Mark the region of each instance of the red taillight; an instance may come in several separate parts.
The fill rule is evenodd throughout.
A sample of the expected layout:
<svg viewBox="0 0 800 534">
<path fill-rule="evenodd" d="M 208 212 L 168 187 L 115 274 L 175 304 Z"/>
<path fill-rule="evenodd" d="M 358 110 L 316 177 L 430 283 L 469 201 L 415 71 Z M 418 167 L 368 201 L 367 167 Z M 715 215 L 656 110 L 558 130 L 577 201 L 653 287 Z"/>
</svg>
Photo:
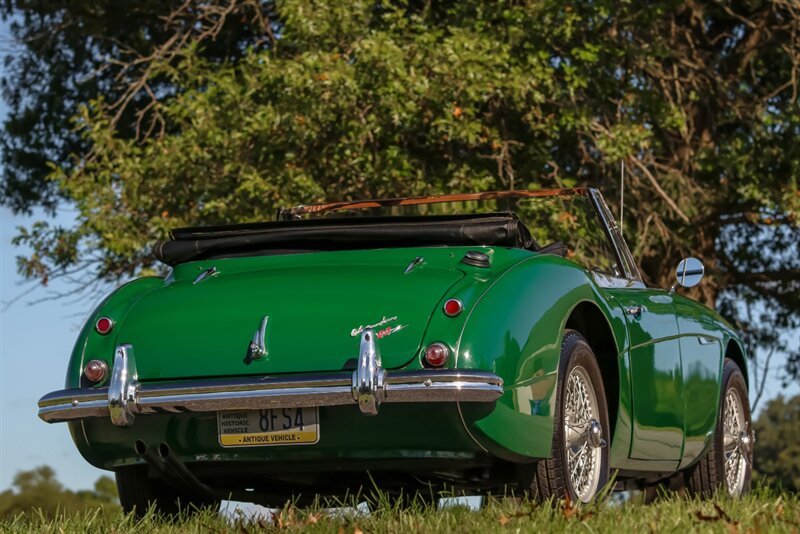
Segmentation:
<svg viewBox="0 0 800 534">
<path fill-rule="evenodd" d="M 102 317 L 97 320 L 95 325 L 95 329 L 99 334 L 104 335 L 108 334 L 112 330 L 114 326 L 114 321 L 107 317 Z"/>
<path fill-rule="evenodd" d="M 90 381 L 94 383 L 98 383 L 104 380 L 108 372 L 108 366 L 104 361 L 98 360 L 91 360 L 86 365 L 84 369 L 84 376 Z"/>
<path fill-rule="evenodd" d="M 449 350 L 447 346 L 442 343 L 437 343 L 430 344 L 427 348 L 424 355 L 425 362 L 432 367 L 441 367 L 446 364 L 449 356 Z"/>
<path fill-rule="evenodd" d="M 463 305 L 460 300 L 454 299 L 450 299 L 445 302 L 444 307 L 444 313 L 448 316 L 452 317 L 460 314 L 463 309 Z"/>
</svg>

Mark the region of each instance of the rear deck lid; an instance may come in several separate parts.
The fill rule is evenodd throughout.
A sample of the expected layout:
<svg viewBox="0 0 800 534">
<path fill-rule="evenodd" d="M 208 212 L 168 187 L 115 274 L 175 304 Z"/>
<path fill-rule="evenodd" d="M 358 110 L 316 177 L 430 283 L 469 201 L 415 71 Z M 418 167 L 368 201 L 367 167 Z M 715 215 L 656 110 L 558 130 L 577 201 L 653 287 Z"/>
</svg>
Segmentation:
<svg viewBox="0 0 800 534">
<path fill-rule="evenodd" d="M 143 296 L 119 324 L 117 343 L 131 343 L 140 380 L 150 380 L 300 372 L 325 372 L 354 368 L 358 354 L 360 329 L 371 327 L 376 331 L 384 368 L 396 368 L 404 365 L 416 355 L 430 317 L 445 293 L 464 274 L 456 268 L 460 258 L 445 248 L 389 249 L 222 259 L 183 264 L 176 267 L 173 280 Z M 247 358 L 248 348 L 265 317 L 267 321 L 265 336 L 266 357 L 254 360 Z M 406 274 L 406 267 L 419 255 L 425 259 Z M 199 275 L 213 266 L 217 273 L 196 282 Z"/>
</svg>

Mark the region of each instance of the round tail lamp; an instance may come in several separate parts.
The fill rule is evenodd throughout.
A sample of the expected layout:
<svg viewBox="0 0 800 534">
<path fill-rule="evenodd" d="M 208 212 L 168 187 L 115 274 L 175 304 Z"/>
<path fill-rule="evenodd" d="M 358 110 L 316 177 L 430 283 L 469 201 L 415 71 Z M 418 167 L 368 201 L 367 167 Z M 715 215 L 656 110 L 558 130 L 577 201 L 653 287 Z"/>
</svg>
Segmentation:
<svg viewBox="0 0 800 534">
<path fill-rule="evenodd" d="M 84 369 L 84 375 L 89 382 L 97 383 L 102 382 L 106 377 L 108 373 L 108 365 L 103 360 L 91 360 L 86 365 Z"/>
<path fill-rule="evenodd" d="M 436 342 L 438 343 L 433 343 L 426 348 L 424 356 L 425 363 L 429 366 L 434 367 L 441 367 L 445 365 L 449 357 L 449 350 L 447 346 L 442 343 Z"/>
<path fill-rule="evenodd" d="M 456 316 L 463 311 L 463 306 L 462 302 L 457 299 L 448 299 L 445 303 L 443 308 L 444 312 L 447 316 L 452 317 Z"/>
<path fill-rule="evenodd" d="M 114 327 L 114 323 L 113 319 L 106 317 L 100 317 L 97 321 L 95 325 L 95 329 L 99 334 L 103 335 L 107 335 Z"/>
</svg>

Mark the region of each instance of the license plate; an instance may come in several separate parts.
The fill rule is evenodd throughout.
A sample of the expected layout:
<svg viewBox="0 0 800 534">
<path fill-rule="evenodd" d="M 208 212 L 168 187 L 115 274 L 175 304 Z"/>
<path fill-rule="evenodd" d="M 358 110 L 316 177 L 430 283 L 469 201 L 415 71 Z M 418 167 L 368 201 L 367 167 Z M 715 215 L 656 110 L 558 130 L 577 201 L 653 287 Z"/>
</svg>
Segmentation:
<svg viewBox="0 0 800 534">
<path fill-rule="evenodd" d="M 314 444 L 319 441 L 318 407 L 312 408 L 285 408 L 239 411 L 221 411 L 217 413 L 219 442 L 224 447 L 235 447 Z"/>
</svg>

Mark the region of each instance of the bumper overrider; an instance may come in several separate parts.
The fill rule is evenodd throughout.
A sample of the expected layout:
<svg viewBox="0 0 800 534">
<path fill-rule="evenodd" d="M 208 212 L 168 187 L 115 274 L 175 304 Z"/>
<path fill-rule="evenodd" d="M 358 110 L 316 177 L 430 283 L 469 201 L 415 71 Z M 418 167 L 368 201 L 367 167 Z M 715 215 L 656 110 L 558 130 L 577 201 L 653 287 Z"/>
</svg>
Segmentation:
<svg viewBox="0 0 800 534">
<path fill-rule="evenodd" d="M 493 402 L 503 394 L 503 380 L 490 372 L 467 370 L 441 370 L 391 371 L 383 370 L 373 331 L 367 328 L 361 335 L 360 351 L 356 371 L 273 376 L 265 375 L 247 377 L 151 383 L 140 383 L 137 378 L 133 345 L 119 345 L 116 350 L 109 387 L 87 389 L 79 388 L 54 391 L 39 399 L 39 417 L 49 423 L 96 417 L 109 417 L 115 426 L 131 426 L 136 415 L 195 412 L 214 412 L 222 410 L 245 410 L 290 407 L 332 406 L 356 404 L 364 415 L 376 415 L 381 403 L 434 402 Z"/>
</svg>

